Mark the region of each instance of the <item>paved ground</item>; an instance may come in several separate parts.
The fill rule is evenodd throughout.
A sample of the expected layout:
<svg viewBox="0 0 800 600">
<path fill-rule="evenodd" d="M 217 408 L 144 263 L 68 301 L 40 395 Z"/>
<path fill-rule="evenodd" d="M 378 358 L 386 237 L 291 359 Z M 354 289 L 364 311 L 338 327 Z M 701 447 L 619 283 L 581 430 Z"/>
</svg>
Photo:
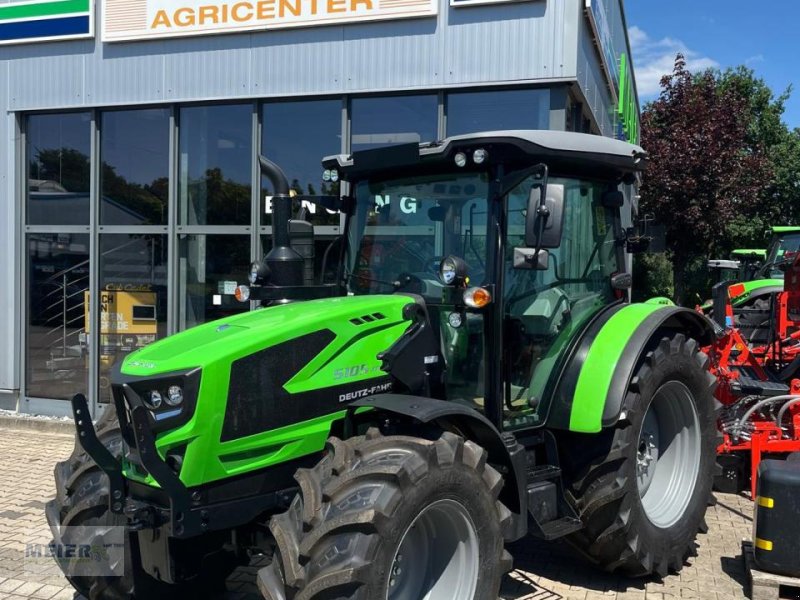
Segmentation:
<svg viewBox="0 0 800 600">
<path fill-rule="evenodd" d="M 698 537 L 699 555 L 677 575 L 672 575 L 663 580 L 629 580 L 597 571 L 560 544 L 546 544 L 528 540 L 512 548 L 516 569 L 504 582 L 502 596 L 504 600 L 535 600 L 652 599 L 694 598 L 716 600 L 743 598 L 746 584 L 740 545 L 741 539 L 750 537 L 752 505 L 746 498 L 730 495 L 720 495 L 718 505 L 709 509 L 707 520 L 710 528 L 708 534 Z M 24 559 L 24 548 L 33 541 L 48 541 L 44 525 L 43 505 L 52 495 L 52 472 L 55 462 L 71 452 L 72 438 L 58 435 L 0 429 L 0 599 L 66 600 L 73 598 L 73 593 L 54 565 Z M 252 568 L 238 570 L 229 580 L 225 600 L 256 600 Z"/>
</svg>

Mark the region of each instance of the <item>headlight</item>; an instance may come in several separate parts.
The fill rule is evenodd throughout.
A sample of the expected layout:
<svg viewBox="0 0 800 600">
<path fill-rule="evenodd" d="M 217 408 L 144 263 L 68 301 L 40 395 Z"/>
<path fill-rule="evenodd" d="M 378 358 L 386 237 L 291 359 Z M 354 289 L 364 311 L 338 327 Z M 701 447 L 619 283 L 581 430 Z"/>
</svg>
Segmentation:
<svg viewBox="0 0 800 600">
<path fill-rule="evenodd" d="M 474 163 L 479 165 L 485 162 L 488 157 L 488 152 L 484 149 L 476 149 L 473 154 L 473 159 Z"/>
<path fill-rule="evenodd" d="M 146 393 L 144 399 L 145 404 L 151 409 L 157 409 L 161 407 L 163 400 L 162 396 L 160 392 L 156 390 L 153 390 Z"/>
<path fill-rule="evenodd" d="M 440 263 L 440 276 L 441 280 L 445 285 L 452 286 L 459 286 L 468 280 L 467 276 L 468 268 L 465 262 L 461 258 L 454 256 L 448 256 Z"/>
<path fill-rule="evenodd" d="M 459 152 L 454 156 L 455 163 L 458 167 L 462 168 L 466 166 L 467 162 L 467 157 L 465 153 L 463 152 Z"/>
<path fill-rule="evenodd" d="M 169 387 L 166 398 L 165 399 L 167 404 L 174 407 L 179 406 L 183 401 L 183 391 L 181 387 L 177 385 L 174 385 Z"/>
<path fill-rule="evenodd" d="M 251 263 L 248 275 L 248 280 L 251 285 L 263 285 L 268 282 L 271 275 L 270 268 L 263 262 L 259 261 L 255 261 Z"/>
</svg>

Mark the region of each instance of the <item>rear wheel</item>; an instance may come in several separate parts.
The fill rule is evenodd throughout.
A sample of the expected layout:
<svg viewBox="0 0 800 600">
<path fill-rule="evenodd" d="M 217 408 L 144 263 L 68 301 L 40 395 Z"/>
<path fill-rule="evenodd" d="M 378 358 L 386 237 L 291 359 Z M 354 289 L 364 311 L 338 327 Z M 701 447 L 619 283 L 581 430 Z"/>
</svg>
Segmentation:
<svg viewBox="0 0 800 600">
<path fill-rule="evenodd" d="M 496 600 L 503 572 L 510 568 L 510 558 L 503 549 L 502 529 L 511 513 L 497 500 L 503 481 L 498 472 L 486 463 L 486 451 L 454 434 L 444 433 L 435 441 L 403 436 L 383 436 L 374 428 L 365 436 L 343 441 L 331 437 L 328 454 L 314 469 L 298 471 L 296 476 L 301 489 L 288 512 L 274 517 L 270 525 L 278 547 L 273 563 L 259 573 L 259 588 L 269 600 Z"/>
<path fill-rule="evenodd" d="M 664 338 L 648 353 L 632 379 L 620 419 L 616 425 L 596 435 L 570 434 L 561 438 L 565 484 L 586 526 L 568 540 L 591 560 L 608 570 L 618 570 L 634 577 L 655 573 L 661 576 L 680 569 L 688 557 L 696 554 L 694 542 L 697 531 L 705 529 L 704 515 L 710 498 L 715 461 L 716 421 L 713 394 L 715 380 L 707 371 L 707 358 L 698 348 L 697 341 L 676 334 Z"/>
</svg>

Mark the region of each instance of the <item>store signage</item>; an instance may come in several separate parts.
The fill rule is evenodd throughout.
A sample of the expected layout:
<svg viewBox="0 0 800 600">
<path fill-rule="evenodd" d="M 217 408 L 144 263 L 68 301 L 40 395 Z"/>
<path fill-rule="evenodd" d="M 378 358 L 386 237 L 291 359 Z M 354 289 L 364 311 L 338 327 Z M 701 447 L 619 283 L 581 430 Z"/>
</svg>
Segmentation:
<svg viewBox="0 0 800 600">
<path fill-rule="evenodd" d="M 0 44 L 15 44 L 94 37 L 93 0 L 37 0 L 33 1 L 13 2 L 0 5 Z"/>
<path fill-rule="evenodd" d="M 107 42 L 265 30 L 430 16 L 437 14 L 438 0 L 103 0 L 102 40 Z"/>
<path fill-rule="evenodd" d="M 619 98 L 617 106 L 617 137 L 635 144 L 639 142 L 638 115 L 637 100 L 634 88 L 632 66 L 627 59 L 627 55 L 623 53 L 620 57 L 619 79 L 620 83 L 619 92 Z"/>
<path fill-rule="evenodd" d="M 609 24 L 607 6 L 604 0 L 585 0 L 586 11 L 601 55 L 603 65 L 616 101 L 620 83 L 617 68 L 617 61 L 611 28 Z"/>
<path fill-rule="evenodd" d="M 494 4 L 503 4 L 524 2 L 532 0 L 450 0 L 450 6 L 456 7 L 469 6 L 481 5 Z"/>
</svg>

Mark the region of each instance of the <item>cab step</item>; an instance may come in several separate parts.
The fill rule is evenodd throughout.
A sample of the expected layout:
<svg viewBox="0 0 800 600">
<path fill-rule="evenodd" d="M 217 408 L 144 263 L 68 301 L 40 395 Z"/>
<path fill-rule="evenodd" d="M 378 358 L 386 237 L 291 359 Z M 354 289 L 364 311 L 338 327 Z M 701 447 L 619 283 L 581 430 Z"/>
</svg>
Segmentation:
<svg viewBox="0 0 800 600">
<path fill-rule="evenodd" d="M 527 469 L 527 500 L 529 519 L 529 531 L 534 536 L 548 541 L 563 537 L 581 529 L 583 525 L 574 509 L 567 499 L 564 493 L 562 478 L 562 471 L 557 462 L 557 456 L 552 451 L 548 457 L 548 464 L 530 464 Z"/>
<path fill-rule="evenodd" d="M 546 541 L 551 541 L 581 530 L 584 527 L 580 519 L 572 517 L 563 517 L 558 519 L 548 522 L 541 526 L 541 532 L 540 537 Z"/>
<path fill-rule="evenodd" d="M 561 474 L 561 470 L 558 466 L 550 465 L 542 465 L 540 466 L 529 466 L 527 473 L 527 482 L 529 486 L 532 484 L 542 481 L 556 481 L 560 480 Z"/>
</svg>

